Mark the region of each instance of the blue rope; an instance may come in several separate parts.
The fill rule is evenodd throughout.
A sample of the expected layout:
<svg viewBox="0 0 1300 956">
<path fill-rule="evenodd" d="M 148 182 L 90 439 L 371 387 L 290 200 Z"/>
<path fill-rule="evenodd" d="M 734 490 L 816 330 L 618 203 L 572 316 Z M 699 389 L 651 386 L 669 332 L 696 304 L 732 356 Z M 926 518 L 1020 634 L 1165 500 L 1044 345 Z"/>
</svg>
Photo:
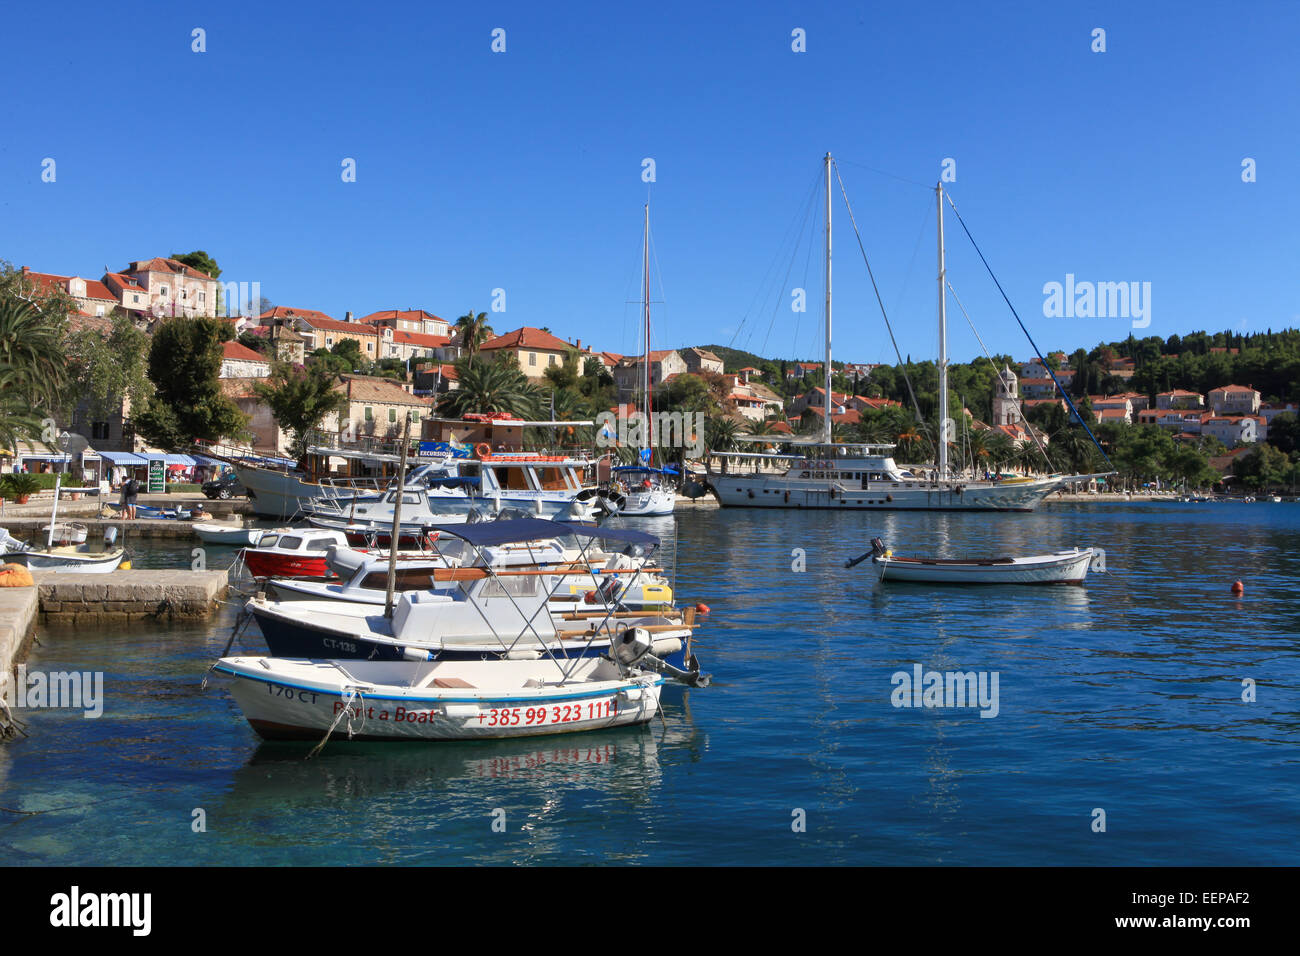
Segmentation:
<svg viewBox="0 0 1300 956">
<path fill-rule="evenodd" d="M 1041 363 L 1048 372 L 1056 388 L 1079 423 L 1102 455 L 1108 467 L 1114 469 L 1113 464 L 1088 425 L 1082 417 L 1050 367 L 1018 314 L 965 223 L 950 197 L 945 194 L 950 206 L 964 231 L 1017 322 L 1029 341 Z"/>
</svg>

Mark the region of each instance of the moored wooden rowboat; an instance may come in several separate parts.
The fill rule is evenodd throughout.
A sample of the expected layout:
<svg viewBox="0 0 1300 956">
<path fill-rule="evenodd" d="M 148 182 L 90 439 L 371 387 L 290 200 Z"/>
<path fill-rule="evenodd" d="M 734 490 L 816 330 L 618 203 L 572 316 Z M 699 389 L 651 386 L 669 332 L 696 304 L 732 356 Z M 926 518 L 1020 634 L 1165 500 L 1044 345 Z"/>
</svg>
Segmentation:
<svg viewBox="0 0 1300 956">
<path fill-rule="evenodd" d="M 924 557 L 900 557 L 885 548 L 880 539 L 874 539 L 872 552 L 846 564 L 850 567 L 869 555 L 878 570 L 882 581 L 892 581 L 937 584 L 1083 584 L 1089 570 L 1094 567 L 1104 571 L 1104 553 L 1095 548 L 1078 548 L 1041 555 L 1009 557 L 948 559 Z"/>
<path fill-rule="evenodd" d="M 646 723 L 657 713 L 664 677 L 638 671 L 623 673 L 613 661 L 591 657 L 565 662 L 562 669 L 553 661 L 466 661 L 418 662 L 334 661 L 254 657 L 220 659 L 213 669 L 233 679 L 231 692 L 252 727 L 265 739 L 319 739 L 330 734 L 342 739 L 388 741 L 483 739 L 547 735 Z"/>
</svg>

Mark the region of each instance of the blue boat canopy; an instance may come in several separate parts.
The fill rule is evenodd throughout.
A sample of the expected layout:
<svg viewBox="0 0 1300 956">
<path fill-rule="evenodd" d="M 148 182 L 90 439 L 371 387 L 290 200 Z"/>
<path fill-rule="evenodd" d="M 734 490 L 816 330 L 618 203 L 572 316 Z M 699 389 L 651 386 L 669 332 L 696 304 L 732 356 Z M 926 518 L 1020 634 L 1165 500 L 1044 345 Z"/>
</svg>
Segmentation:
<svg viewBox="0 0 1300 956">
<path fill-rule="evenodd" d="M 550 539 L 571 535 L 581 537 L 613 540 L 658 547 L 660 541 L 655 535 L 630 529 L 581 525 L 538 518 L 519 518 L 468 524 L 433 526 L 430 530 L 460 538 L 476 546 L 490 546 Z"/>
<path fill-rule="evenodd" d="M 631 472 L 677 475 L 680 473 L 675 469 L 670 467 L 660 468 L 656 468 L 645 465 L 628 465 L 615 467 L 611 470 L 616 473 L 621 472 Z"/>
</svg>

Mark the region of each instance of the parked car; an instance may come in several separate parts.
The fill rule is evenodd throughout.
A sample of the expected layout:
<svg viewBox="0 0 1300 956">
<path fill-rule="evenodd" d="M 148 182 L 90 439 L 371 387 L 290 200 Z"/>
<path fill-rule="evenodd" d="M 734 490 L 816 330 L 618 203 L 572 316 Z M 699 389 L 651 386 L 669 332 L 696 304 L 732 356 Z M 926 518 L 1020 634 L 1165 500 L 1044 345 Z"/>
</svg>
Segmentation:
<svg viewBox="0 0 1300 956">
<path fill-rule="evenodd" d="M 204 495 L 210 499 L 228 499 L 247 495 L 246 491 L 242 484 L 232 472 L 202 484 L 201 489 Z"/>
</svg>

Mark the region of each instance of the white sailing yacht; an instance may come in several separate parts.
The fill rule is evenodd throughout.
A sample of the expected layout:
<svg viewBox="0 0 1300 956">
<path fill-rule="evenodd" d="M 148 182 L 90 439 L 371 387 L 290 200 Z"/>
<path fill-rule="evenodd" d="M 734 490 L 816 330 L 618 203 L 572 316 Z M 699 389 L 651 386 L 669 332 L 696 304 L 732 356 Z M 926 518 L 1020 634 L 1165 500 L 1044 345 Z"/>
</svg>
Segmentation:
<svg viewBox="0 0 1300 956">
<path fill-rule="evenodd" d="M 944 411 L 936 468 L 900 469 L 892 455 L 894 444 L 833 443 L 832 438 L 832 395 L 831 192 L 832 156 L 825 154 L 826 221 L 825 246 L 825 413 L 821 440 L 787 442 L 788 453 L 711 452 L 706 474 L 722 506 L 732 507 L 813 508 L 840 510 L 955 510 L 1032 511 L 1049 493 L 1066 484 L 1092 477 L 1076 475 L 992 480 L 977 480 L 951 472 L 947 444 L 955 438 L 954 422 L 946 414 L 948 405 L 943 187 L 937 184 L 939 313 L 938 404 Z"/>
<path fill-rule="evenodd" d="M 673 514 L 676 500 L 675 480 L 678 473 L 670 469 L 652 467 L 650 436 L 655 430 L 648 427 L 652 406 L 652 383 L 650 355 L 650 303 L 648 262 L 649 222 L 649 203 L 645 207 L 643 250 L 643 310 L 645 347 L 643 361 L 643 407 L 647 425 L 642 431 L 645 436 L 640 462 L 635 465 L 614 468 L 612 474 L 616 490 L 625 497 L 618 514 L 626 516 L 660 516 Z"/>
</svg>

